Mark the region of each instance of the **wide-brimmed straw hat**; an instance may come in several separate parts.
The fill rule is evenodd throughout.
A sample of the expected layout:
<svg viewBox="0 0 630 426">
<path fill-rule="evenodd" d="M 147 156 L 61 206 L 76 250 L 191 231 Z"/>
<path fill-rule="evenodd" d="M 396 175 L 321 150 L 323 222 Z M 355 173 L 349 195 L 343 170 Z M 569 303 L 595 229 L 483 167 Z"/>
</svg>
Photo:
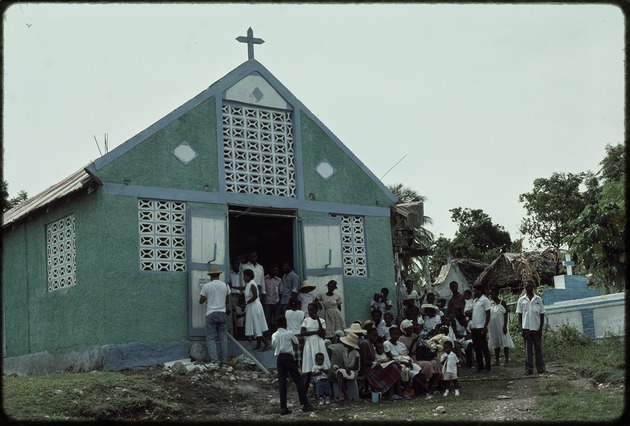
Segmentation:
<svg viewBox="0 0 630 426">
<path fill-rule="evenodd" d="M 426 314 L 426 309 L 433 309 L 436 313 L 438 310 L 438 309 L 435 305 L 429 304 L 423 304 L 420 309 L 419 312 L 419 313 L 423 315 Z"/>
<path fill-rule="evenodd" d="M 352 323 L 350 327 L 344 330 L 345 332 L 349 333 L 351 332 L 355 334 L 367 334 L 367 330 L 363 329 L 360 325 L 356 323 Z"/>
<path fill-rule="evenodd" d="M 216 275 L 220 275 L 222 272 L 218 267 L 214 266 L 212 267 L 211 267 L 207 275 L 211 275 L 209 276 Z"/>
<path fill-rule="evenodd" d="M 341 337 L 340 340 L 343 343 L 356 349 L 358 349 L 358 337 L 355 333 L 350 332 L 345 336 Z"/>
<path fill-rule="evenodd" d="M 301 292 L 307 293 L 313 291 L 316 287 L 316 286 L 311 284 L 308 280 L 304 280 L 306 281 L 303 281 L 300 291 Z"/>
</svg>

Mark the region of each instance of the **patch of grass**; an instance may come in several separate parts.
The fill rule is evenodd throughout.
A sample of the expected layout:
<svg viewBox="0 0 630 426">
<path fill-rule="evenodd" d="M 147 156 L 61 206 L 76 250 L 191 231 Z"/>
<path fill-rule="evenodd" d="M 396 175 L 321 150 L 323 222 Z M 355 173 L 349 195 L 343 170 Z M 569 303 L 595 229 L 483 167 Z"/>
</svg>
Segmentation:
<svg viewBox="0 0 630 426">
<path fill-rule="evenodd" d="M 580 388 L 573 386 L 566 386 L 564 382 L 547 383 L 538 400 L 537 415 L 541 420 L 569 422 L 573 421 L 588 422 L 607 422 L 617 420 L 623 415 L 624 407 L 624 397 L 623 392 L 608 392 L 593 388 Z M 583 403 L 576 404 L 576 401 L 583 401 Z"/>
<path fill-rule="evenodd" d="M 82 374 L 61 374 L 21 377 L 3 377 L 3 404 L 6 415 L 15 420 L 69 420 L 92 419 L 98 420 L 117 419 L 135 419 L 160 420 L 179 413 L 180 409 L 178 404 L 174 403 L 162 387 L 158 387 L 147 377 L 139 375 L 125 375 L 115 372 L 93 372 Z"/>
<path fill-rule="evenodd" d="M 607 337 L 597 341 L 593 341 L 574 327 L 564 325 L 554 332 L 546 331 L 543 336 L 543 356 L 546 363 L 554 363 L 560 365 L 569 370 L 577 371 L 584 377 L 588 377 L 594 385 L 600 383 L 625 383 L 625 346 L 623 341 L 614 337 Z"/>
</svg>

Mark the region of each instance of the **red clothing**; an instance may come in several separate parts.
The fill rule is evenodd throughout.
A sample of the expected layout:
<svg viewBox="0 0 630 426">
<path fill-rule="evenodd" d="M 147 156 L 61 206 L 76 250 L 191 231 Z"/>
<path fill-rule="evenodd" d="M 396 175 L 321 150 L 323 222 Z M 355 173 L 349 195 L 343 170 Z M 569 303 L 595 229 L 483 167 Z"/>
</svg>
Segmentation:
<svg viewBox="0 0 630 426">
<path fill-rule="evenodd" d="M 395 364 L 391 364 L 385 368 L 379 366 L 374 368 L 370 367 L 375 358 L 375 349 L 372 343 L 368 340 L 364 340 L 359 343 L 361 348 L 366 347 L 365 351 L 366 355 L 365 360 L 361 359 L 361 366 L 358 374 L 365 377 L 373 390 L 384 393 L 390 389 L 401 376 L 401 369 Z"/>
</svg>

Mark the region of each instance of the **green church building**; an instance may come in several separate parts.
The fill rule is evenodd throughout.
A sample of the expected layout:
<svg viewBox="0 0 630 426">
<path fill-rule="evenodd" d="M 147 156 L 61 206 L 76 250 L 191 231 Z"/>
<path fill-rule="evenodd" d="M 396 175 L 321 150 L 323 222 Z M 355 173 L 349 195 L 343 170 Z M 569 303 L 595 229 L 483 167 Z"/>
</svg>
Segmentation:
<svg viewBox="0 0 630 426">
<path fill-rule="evenodd" d="M 225 272 L 220 279 L 229 281 L 230 261 L 249 250 L 257 250 L 259 262 L 267 269 L 291 259 L 300 278 L 317 286 L 315 293 L 324 292 L 327 281 L 335 279 L 344 302 L 342 312 L 347 324 L 368 318 L 373 294 L 386 286 L 394 296 L 395 279 L 390 216 L 396 198 L 333 133 L 260 63 L 253 58 L 254 39 L 248 34 L 249 59 L 171 113 L 72 175 L 3 214 L 3 363 L 5 372 L 84 371 L 94 369 L 116 370 L 188 357 L 191 343 L 204 340 L 204 306 L 198 303 L 200 284 L 206 281 L 208 268 L 215 265 Z"/>
</svg>

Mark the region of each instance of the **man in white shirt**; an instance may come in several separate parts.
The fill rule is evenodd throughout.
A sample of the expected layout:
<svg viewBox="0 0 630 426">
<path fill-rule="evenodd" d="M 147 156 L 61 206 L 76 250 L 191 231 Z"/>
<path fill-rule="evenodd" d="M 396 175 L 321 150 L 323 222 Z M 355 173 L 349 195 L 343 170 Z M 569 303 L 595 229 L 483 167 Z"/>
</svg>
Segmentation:
<svg viewBox="0 0 630 426">
<path fill-rule="evenodd" d="M 209 368 L 216 368 L 227 365 L 227 323 L 226 306 L 230 292 L 229 286 L 225 283 L 219 280 L 221 272 L 218 267 L 212 267 L 208 274 L 212 280 L 204 284 L 200 292 L 199 304 L 207 303 L 206 308 L 205 322 L 206 334 L 206 344 L 210 361 Z"/>
<path fill-rule="evenodd" d="M 477 372 L 491 371 L 491 357 L 487 340 L 487 329 L 490 318 L 490 300 L 484 294 L 484 287 L 480 284 L 473 285 L 473 294 L 474 298 L 473 303 L 472 316 L 469 324 L 471 331 L 472 341 L 475 353 L 475 357 L 477 362 Z"/>
<path fill-rule="evenodd" d="M 525 344 L 526 361 L 525 362 L 525 375 L 529 375 L 533 374 L 533 351 L 535 351 L 536 363 L 536 368 L 539 374 L 546 372 L 542 354 L 541 341 L 545 310 L 543 302 L 540 296 L 534 294 L 534 284 L 532 280 L 525 283 L 525 294 L 518 299 L 517 303 L 516 312 L 518 315 L 518 322 Z"/>
<path fill-rule="evenodd" d="M 277 358 L 277 369 L 279 388 L 279 393 L 281 410 L 280 415 L 286 415 L 291 413 L 287 406 L 287 377 L 289 374 L 296 386 L 300 402 L 303 406 L 302 411 L 306 412 L 314 410 L 313 406 L 309 403 L 303 379 L 299 371 L 297 363 L 294 357 L 294 350 L 293 346 L 298 344 L 297 337 L 290 331 L 286 329 L 287 325 L 286 318 L 281 315 L 276 318 L 276 323 L 277 331 L 272 335 L 271 342 L 275 350 L 274 354 Z"/>
</svg>

